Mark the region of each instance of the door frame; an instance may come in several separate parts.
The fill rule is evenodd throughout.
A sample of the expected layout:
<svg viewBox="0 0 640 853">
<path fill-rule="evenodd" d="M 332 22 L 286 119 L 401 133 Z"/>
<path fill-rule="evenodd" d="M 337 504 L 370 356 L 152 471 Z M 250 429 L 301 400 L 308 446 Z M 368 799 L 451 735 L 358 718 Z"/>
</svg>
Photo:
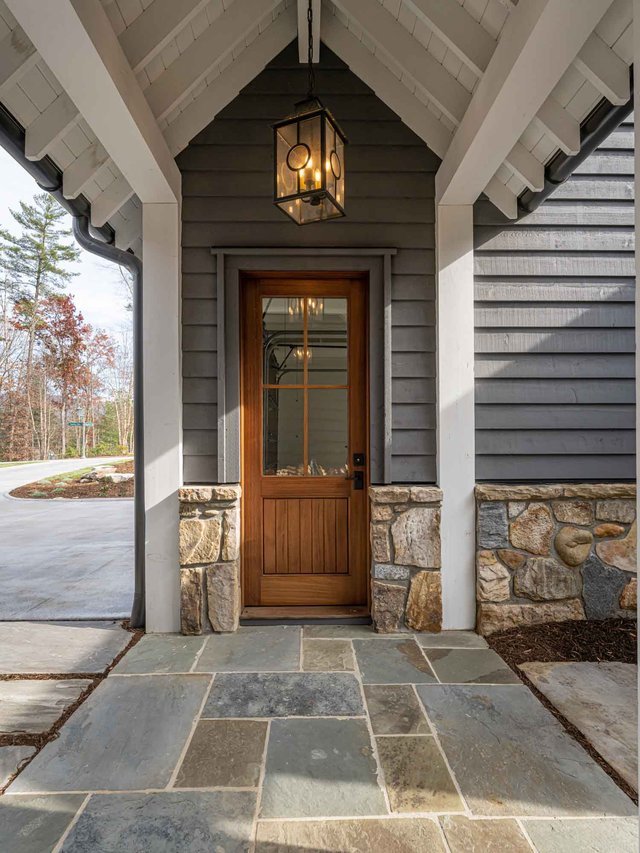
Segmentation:
<svg viewBox="0 0 640 853">
<path fill-rule="evenodd" d="M 239 338 L 240 418 L 240 482 L 244 496 L 247 473 L 245 467 L 246 454 L 244 449 L 246 440 L 244 371 L 246 357 L 243 344 L 242 326 L 247 308 L 246 295 L 246 283 L 258 280 L 276 281 L 281 280 L 320 281 L 353 280 L 364 284 L 363 341 L 365 372 L 363 383 L 365 395 L 365 424 L 364 437 L 366 458 L 370 461 L 371 427 L 371 411 L 370 404 L 371 382 L 370 357 L 370 277 L 366 270 L 257 270 L 240 270 L 239 279 L 239 309 L 238 314 Z M 363 543 L 366 599 L 357 609 L 366 608 L 366 613 L 370 613 L 371 599 L 371 587 L 369 573 L 371 558 L 369 535 L 370 519 L 369 502 L 367 498 L 364 502 L 363 534 L 365 539 Z M 245 608 L 246 566 L 244 554 L 246 515 L 243 501 L 241 507 L 240 555 L 241 563 L 241 604 Z M 294 615 L 314 611 L 312 606 L 295 606 L 260 607 L 261 610 L 278 611 L 280 616 L 288 614 Z M 344 605 L 325 605 L 317 607 L 323 616 L 331 615 L 332 610 L 341 614 L 346 609 Z M 365 490 L 367 494 L 371 480 L 370 464 L 366 465 L 365 472 Z"/>
</svg>

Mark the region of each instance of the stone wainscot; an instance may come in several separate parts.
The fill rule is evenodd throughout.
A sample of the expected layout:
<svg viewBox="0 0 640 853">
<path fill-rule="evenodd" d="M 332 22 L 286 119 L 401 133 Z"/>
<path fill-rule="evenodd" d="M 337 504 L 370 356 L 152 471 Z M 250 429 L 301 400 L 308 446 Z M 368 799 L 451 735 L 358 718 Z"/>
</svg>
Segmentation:
<svg viewBox="0 0 640 853">
<path fill-rule="evenodd" d="M 240 504 L 241 490 L 239 485 L 220 485 L 201 487 L 186 487 L 179 490 L 180 512 L 179 536 L 181 606 L 181 632 L 189 635 L 216 632 L 233 632 L 238 628 L 241 606 L 240 565 Z"/>
<path fill-rule="evenodd" d="M 440 524 L 442 493 L 439 488 L 432 486 L 374 486 L 369 489 L 370 500 L 372 571 L 371 612 L 375 630 L 381 633 L 395 632 L 405 626 L 418 631 L 437 632 L 441 630 L 442 621 Z"/>
<path fill-rule="evenodd" d="M 555 621 L 632 617 L 636 615 L 637 581 L 635 484 L 554 484 L 530 486 L 477 485 L 476 490 L 477 516 L 477 630 L 484 635 L 515 626 Z"/>
</svg>

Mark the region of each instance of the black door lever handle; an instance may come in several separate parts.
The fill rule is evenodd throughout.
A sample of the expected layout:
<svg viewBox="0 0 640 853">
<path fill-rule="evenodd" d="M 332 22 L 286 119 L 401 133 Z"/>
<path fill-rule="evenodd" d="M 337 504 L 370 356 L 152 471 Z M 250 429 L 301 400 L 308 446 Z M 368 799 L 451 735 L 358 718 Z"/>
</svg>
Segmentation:
<svg viewBox="0 0 640 853">
<path fill-rule="evenodd" d="M 353 474 L 345 477 L 346 480 L 354 480 L 354 490 L 364 490 L 364 472 L 356 470 Z"/>
</svg>

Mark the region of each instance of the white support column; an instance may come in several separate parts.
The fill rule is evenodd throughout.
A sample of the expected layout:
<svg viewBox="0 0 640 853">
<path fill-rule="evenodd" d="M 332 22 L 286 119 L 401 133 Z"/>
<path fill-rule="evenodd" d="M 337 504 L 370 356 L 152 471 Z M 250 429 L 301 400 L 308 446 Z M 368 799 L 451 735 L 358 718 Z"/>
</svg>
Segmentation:
<svg viewBox="0 0 640 853">
<path fill-rule="evenodd" d="M 182 443 L 180 345 L 180 207 L 174 203 L 144 203 L 143 208 L 143 289 L 145 496 L 146 526 L 145 546 L 146 552 L 145 590 L 147 632 L 178 632 L 179 628 L 178 490 L 182 482 Z"/>
<path fill-rule="evenodd" d="M 474 410 L 473 209 L 471 205 L 438 205 L 436 215 L 438 429 L 438 482 L 443 491 L 443 500 L 441 526 L 442 564 L 443 627 L 447 629 L 469 629 L 475 625 L 475 429 Z"/>
</svg>

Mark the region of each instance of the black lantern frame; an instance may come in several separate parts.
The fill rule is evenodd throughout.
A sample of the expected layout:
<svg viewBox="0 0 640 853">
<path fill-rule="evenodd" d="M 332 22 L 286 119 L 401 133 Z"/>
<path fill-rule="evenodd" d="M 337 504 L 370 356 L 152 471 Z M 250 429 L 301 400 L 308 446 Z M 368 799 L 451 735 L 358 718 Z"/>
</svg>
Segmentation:
<svg viewBox="0 0 640 853">
<path fill-rule="evenodd" d="M 345 216 L 344 200 L 345 196 L 345 172 L 344 153 L 347 139 L 330 112 L 318 98 L 312 97 L 297 104 L 294 114 L 273 125 L 274 135 L 274 204 L 298 225 L 341 217 Z"/>
</svg>

